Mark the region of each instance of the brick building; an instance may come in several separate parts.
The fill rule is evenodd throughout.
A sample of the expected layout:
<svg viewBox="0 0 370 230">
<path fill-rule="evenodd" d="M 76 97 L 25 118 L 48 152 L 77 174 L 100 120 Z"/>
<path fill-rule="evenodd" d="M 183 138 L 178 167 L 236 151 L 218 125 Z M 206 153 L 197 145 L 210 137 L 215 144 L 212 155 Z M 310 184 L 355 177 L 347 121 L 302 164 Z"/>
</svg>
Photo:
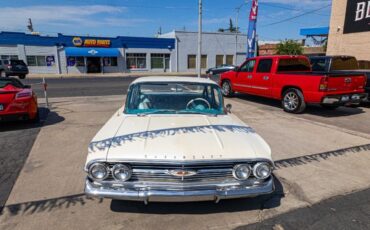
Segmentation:
<svg viewBox="0 0 370 230">
<path fill-rule="evenodd" d="M 370 60 L 370 1 L 366 0 L 332 0 L 332 8 L 327 53 L 329 55 L 349 55 L 354 56 L 359 60 Z"/>
</svg>

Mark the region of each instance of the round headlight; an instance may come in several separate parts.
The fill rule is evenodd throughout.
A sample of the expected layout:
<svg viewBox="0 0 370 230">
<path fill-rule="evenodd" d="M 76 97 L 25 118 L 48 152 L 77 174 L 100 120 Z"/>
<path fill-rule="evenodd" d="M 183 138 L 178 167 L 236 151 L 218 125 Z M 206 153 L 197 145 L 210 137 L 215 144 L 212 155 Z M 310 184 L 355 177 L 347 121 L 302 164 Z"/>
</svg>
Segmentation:
<svg viewBox="0 0 370 230">
<path fill-rule="evenodd" d="M 270 164 L 265 162 L 260 162 L 262 163 L 257 163 L 253 168 L 253 172 L 254 176 L 258 179 L 265 179 L 269 177 L 271 175 L 272 169 Z"/>
<path fill-rule="evenodd" d="M 109 174 L 108 169 L 105 164 L 99 163 L 95 163 L 91 165 L 89 169 L 89 175 L 92 179 L 99 180 L 103 180 L 107 178 Z"/>
<path fill-rule="evenodd" d="M 238 164 L 240 165 L 236 165 L 233 169 L 233 176 L 238 180 L 244 180 L 248 179 L 250 175 L 252 170 L 251 169 L 250 165 L 246 164 Z"/>
<path fill-rule="evenodd" d="M 132 171 L 130 167 L 126 165 L 122 164 L 116 164 L 112 169 L 112 174 L 114 179 L 118 181 L 126 181 L 130 179 L 132 174 Z"/>
</svg>

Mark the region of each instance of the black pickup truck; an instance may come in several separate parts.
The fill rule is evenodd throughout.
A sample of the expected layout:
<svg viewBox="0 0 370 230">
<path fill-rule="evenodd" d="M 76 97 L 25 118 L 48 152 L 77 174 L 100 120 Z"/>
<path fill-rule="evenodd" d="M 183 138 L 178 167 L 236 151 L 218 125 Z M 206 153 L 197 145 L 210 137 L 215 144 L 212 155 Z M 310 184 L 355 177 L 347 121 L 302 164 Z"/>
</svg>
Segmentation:
<svg viewBox="0 0 370 230">
<path fill-rule="evenodd" d="M 314 56 L 309 58 L 311 63 L 313 73 L 314 72 L 325 73 L 346 72 L 353 72 L 360 73 L 358 72 L 365 74 L 367 77 L 367 82 L 365 87 L 365 91 L 368 95 L 367 101 L 370 102 L 370 68 L 369 70 L 363 69 L 359 69 L 358 61 L 357 61 L 355 57 L 351 56 Z"/>
</svg>

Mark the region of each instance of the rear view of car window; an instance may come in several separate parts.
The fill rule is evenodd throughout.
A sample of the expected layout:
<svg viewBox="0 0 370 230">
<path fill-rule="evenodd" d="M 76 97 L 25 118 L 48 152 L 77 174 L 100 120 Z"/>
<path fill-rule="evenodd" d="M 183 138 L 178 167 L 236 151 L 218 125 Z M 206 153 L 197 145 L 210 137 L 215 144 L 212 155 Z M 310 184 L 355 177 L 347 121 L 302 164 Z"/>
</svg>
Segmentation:
<svg viewBox="0 0 370 230">
<path fill-rule="evenodd" d="M 21 60 L 11 60 L 11 64 L 14 65 L 25 65 L 25 63 Z"/>
<path fill-rule="evenodd" d="M 323 72 L 325 71 L 326 61 L 326 59 L 324 58 L 314 58 L 316 59 L 311 59 L 312 71 L 316 71 Z"/>
<path fill-rule="evenodd" d="M 355 70 L 359 68 L 358 65 L 357 60 L 353 57 L 333 57 L 332 61 L 331 68 L 332 71 L 341 70 Z"/>
<path fill-rule="evenodd" d="M 261 59 L 258 64 L 257 71 L 257 72 L 264 73 L 269 73 L 271 71 L 272 63 L 272 59 Z"/>
<path fill-rule="evenodd" d="M 305 59 L 299 58 L 291 58 L 287 59 L 280 59 L 279 61 L 278 70 L 276 71 L 280 72 L 299 71 L 309 71 L 311 70 L 309 61 Z"/>
</svg>

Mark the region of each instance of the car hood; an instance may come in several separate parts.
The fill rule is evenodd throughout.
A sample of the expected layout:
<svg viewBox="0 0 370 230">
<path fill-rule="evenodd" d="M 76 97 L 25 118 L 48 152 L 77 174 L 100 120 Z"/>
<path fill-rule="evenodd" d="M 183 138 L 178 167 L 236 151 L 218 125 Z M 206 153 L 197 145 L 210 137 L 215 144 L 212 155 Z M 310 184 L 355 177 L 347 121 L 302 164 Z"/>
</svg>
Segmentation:
<svg viewBox="0 0 370 230">
<path fill-rule="evenodd" d="M 90 144 L 88 161 L 95 160 L 106 160 L 111 162 L 129 160 L 188 161 L 210 160 L 249 159 L 259 158 L 271 160 L 271 152 L 269 147 L 263 139 L 250 127 L 242 123 L 239 119 L 232 115 L 209 116 L 203 115 L 148 115 L 143 117 L 137 116 L 117 114 L 117 116 L 113 116 L 99 132 Z"/>
</svg>

